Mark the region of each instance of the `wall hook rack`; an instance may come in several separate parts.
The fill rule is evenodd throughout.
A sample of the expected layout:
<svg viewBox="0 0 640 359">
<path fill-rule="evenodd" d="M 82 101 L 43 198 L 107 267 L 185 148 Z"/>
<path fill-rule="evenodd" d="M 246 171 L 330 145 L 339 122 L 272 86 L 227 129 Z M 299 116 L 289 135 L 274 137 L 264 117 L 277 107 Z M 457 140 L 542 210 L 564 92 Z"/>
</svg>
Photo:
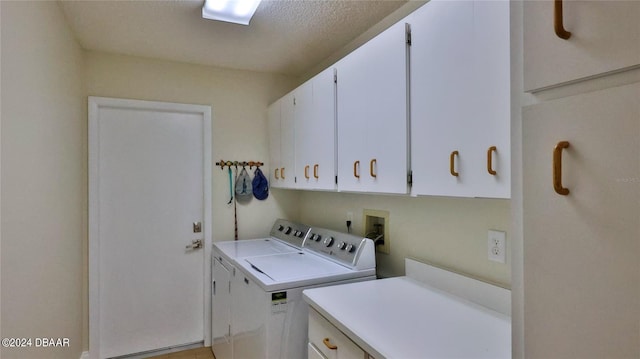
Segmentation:
<svg viewBox="0 0 640 359">
<path fill-rule="evenodd" d="M 223 171 L 225 167 L 245 167 L 249 166 L 250 170 L 254 167 L 260 167 L 264 165 L 264 163 L 263 162 L 255 161 L 231 161 L 227 160 L 227 161 L 221 159 L 220 161 L 215 163 L 216 166 L 220 166 Z"/>
</svg>

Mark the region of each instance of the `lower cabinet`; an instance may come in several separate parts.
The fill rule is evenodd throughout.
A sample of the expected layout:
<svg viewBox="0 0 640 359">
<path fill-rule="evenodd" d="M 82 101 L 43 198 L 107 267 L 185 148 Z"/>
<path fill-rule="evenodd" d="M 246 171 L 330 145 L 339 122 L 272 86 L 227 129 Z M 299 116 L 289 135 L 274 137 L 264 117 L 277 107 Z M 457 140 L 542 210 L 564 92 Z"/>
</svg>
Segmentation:
<svg viewBox="0 0 640 359">
<path fill-rule="evenodd" d="M 324 318 L 316 311 L 310 307 L 309 314 L 309 328 L 308 359 L 364 359 L 371 358 L 359 347 L 339 330 Z"/>
</svg>

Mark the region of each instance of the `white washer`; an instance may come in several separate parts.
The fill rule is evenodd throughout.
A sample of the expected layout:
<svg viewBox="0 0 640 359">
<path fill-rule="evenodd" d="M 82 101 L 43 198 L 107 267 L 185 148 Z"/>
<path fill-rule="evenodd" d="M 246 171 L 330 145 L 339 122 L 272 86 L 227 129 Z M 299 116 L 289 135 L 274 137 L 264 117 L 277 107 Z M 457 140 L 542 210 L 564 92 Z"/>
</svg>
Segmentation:
<svg viewBox="0 0 640 359">
<path fill-rule="evenodd" d="M 240 243 L 254 241 L 237 241 L 235 245 L 222 242 L 214 243 L 214 262 L 213 275 L 216 288 L 213 298 L 214 335 L 212 348 L 217 359 L 289 358 L 307 358 L 307 342 L 308 306 L 301 297 L 303 289 L 375 279 L 375 254 L 372 240 L 325 229 L 312 228 L 307 231 L 300 246 L 296 245 L 299 232 L 308 227 L 279 220 L 274 224 L 269 242 L 286 241 L 285 247 L 262 244 L 266 250 L 260 253 L 255 249 L 251 252 Z M 228 283 L 228 288 L 221 289 L 220 283 Z M 294 227 L 285 235 L 289 227 Z M 236 252 L 229 251 L 232 246 Z"/>
</svg>

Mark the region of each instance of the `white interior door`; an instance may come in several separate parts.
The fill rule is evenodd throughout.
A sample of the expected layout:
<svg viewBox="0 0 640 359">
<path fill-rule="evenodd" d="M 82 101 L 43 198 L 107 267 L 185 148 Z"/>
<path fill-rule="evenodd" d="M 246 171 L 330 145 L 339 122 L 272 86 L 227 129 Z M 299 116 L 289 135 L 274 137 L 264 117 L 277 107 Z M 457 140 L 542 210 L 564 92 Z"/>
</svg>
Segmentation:
<svg viewBox="0 0 640 359">
<path fill-rule="evenodd" d="M 210 187 L 210 107 L 125 100 L 90 98 L 90 331 L 90 348 L 92 357 L 112 357 L 204 342 L 207 300 L 208 264 L 210 245 Z M 198 239 L 203 243 L 201 247 L 186 248 Z M 202 224 L 202 231 L 194 230 L 194 221 Z"/>
</svg>

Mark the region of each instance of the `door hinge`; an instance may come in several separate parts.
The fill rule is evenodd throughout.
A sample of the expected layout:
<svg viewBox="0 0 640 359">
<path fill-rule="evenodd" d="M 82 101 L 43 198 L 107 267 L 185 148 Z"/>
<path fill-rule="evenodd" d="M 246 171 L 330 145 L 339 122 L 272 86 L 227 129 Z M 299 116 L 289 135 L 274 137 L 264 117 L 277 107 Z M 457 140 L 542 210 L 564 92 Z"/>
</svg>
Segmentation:
<svg viewBox="0 0 640 359">
<path fill-rule="evenodd" d="M 337 73 L 334 73 L 334 83 L 338 84 L 337 83 Z"/>
<path fill-rule="evenodd" d="M 294 96 L 293 100 L 293 104 L 295 107 L 296 103 L 296 99 Z"/>
<path fill-rule="evenodd" d="M 336 174 L 335 179 L 335 183 L 337 186 L 338 182 L 338 177 Z"/>
<path fill-rule="evenodd" d="M 411 37 L 411 28 L 409 23 L 405 24 L 406 38 L 406 44 L 410 46 L 411 46 L 412 42 Z"/>
<path fill-rule="evenodd" d="M 413 180 L 412 176 L 412 172 L 410 171 L 407 175 L 407 183 L 410 185 L 412 185 Z"/>
<path fill-rule="evenodd" d="M 216 283 L 217 282 L 213 281 L 213 287 L 212 289 L 214 297 L 216 294 Z"/>
</svg>

